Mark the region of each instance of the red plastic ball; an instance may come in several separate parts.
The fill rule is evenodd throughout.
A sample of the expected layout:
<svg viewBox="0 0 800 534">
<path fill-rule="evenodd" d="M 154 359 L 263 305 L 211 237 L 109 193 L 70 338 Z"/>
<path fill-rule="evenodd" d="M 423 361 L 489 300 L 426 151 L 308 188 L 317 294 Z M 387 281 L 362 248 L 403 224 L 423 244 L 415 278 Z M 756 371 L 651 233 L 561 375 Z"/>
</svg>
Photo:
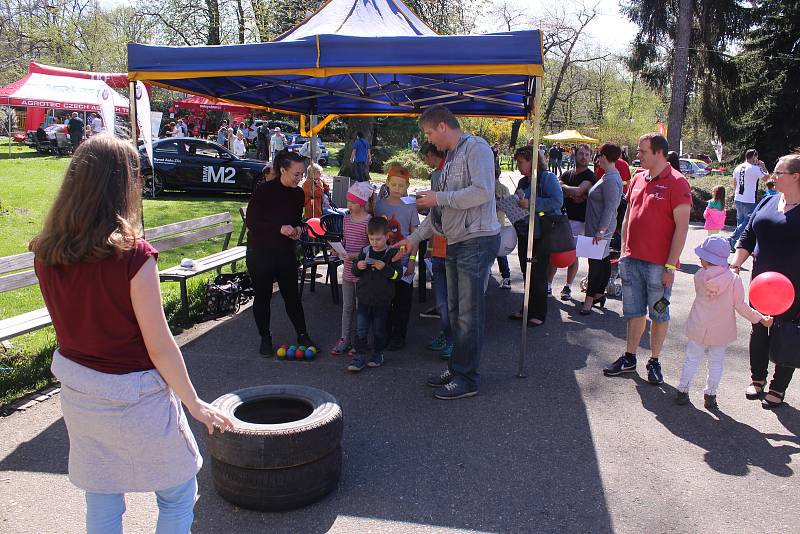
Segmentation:
<svg viewBox="0 0 800 534">
<path fill-rule="evenodd" d="M 566 251 L 562 252 L 551 253 L 550 258 L 550 263 L 554 266 L 558 268 L 563 268 L 568 267 L 573 264 L 576 258 L 576 249 Z"/>
<path fill-rule="evenodd" d="M 792 283 L 785 275 L 775 272 L 766 272 L 759 275 L 752 280 L 750 286 L 749 295 L 750 301 L 753 307 L 763 314 L 772 316 L 779 315 L 787 311 L 791 307 L 795 297 L 795 291 Z"/>
<path fill-rule="evenodd" d="M 295 355 L 294 355 L 296 360 L 301 360 L 303 359 L 305 355 L 305 351 L 303 350 L 298 349 L 295 351 Z"/>
</svg>

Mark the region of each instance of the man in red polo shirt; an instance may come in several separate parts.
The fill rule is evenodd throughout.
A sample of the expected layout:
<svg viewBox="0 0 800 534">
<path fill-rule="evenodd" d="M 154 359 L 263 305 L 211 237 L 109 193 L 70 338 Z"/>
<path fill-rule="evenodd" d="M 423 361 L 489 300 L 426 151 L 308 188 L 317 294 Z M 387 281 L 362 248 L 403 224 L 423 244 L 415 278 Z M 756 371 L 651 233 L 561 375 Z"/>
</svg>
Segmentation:
<svg viewBox="0 0 800 534">
<path fill-rule="evenodd" d="M 673 169 L 667 160 L 668 144 L 664 137 L 655 133 L 642 136 L 639 141 L 637 152 L 642 168 L 632 179 L 626 196 L 628 207 L 622 226 L 622 257 L 619 263 L 619 269 L 623 284 L 623 314 L 627 321 L 626 353 L 603 371 L 606 376 L 615 376 L 636 371 L 636 352 L 645 329 L 648 312 L 651 320 L 650 335 L 651 357 L 647 364 L 648 382 L 659 385 L 663 380 L 659 358 L 669 326 L 669 301 L 676 267 L 687 236 L 691 203 L 691 192 L 688 183 L 681 173 Z"/>
</svg>

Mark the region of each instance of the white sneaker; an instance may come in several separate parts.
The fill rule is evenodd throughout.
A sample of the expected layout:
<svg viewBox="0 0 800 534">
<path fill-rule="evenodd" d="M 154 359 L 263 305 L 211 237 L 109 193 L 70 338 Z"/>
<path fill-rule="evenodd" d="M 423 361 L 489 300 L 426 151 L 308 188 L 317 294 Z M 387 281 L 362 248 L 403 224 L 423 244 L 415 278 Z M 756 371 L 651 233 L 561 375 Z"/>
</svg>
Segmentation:
<svg viewBox="0 0 800 534">
<path fill-rule="evenodd" d="M 511 283 L 510 278 L 503 278 L 501 282 L 500 287 L 501 289 L 510 290 L 511 288 Z"/>
</svg>

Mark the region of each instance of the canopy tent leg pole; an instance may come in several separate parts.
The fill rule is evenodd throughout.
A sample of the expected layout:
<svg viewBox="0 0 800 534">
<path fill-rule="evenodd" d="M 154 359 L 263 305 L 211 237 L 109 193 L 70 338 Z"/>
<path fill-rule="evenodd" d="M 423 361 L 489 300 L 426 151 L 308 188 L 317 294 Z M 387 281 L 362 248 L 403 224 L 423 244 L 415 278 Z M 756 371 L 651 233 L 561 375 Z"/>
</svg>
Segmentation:
<svg viewBox="0 0 800 534">
<path fill-rule="evenodd" d="M 529 205 L 529 224 L 526 257 L 527 266 L 524 285 L 521 341 L 518 365 L 517 378 L 526 378 L 525 367 L 525 358 L 527 351 L 527 328 L 529 305 L 529 293 L 533 267 L 533 259 L 534 245 L 533 241 L 536 212 L 536 193 L 538 177 L 538 168 L 540 124 L 541 88 L 541 78 L 535 78 L 535 90 L 532 115 L 533 125 L 533 150 L 531 180 L 531 197 Z"/>
<path fill-rule="evenodd" d="M 311 134 L 309 137 L 310 159 L 309 168 L 316 160 L 317 149 L 316 146 L 316 136 L 315 129 L 317 125 L 318 117 L 315 112 L 310 115 L 310 126 L 309 133 Z M 311 204 L 311 216 L 313 217 L 315 213 L 315 182 L 312 178 L 310 186 Z M 309 174 L 307 171 L 307 179 Z"/>
<path fill-rule="evenodd" d="M 130 129 L 131 133 L 131 141 L 135 150 L 138 155 L 138 136 L 137 119 L 136 96 L 136 81 L 129 81 L 129 117 L 131 125 Z M 143 195 L 140 195 L 140 219 L 142 227 L 142 233 L 144 234 L 145 223 L 144 222 L 144 218 Z M 153 188 L 155 187 L 155 183 L 153 180 Z"/>
</svg>

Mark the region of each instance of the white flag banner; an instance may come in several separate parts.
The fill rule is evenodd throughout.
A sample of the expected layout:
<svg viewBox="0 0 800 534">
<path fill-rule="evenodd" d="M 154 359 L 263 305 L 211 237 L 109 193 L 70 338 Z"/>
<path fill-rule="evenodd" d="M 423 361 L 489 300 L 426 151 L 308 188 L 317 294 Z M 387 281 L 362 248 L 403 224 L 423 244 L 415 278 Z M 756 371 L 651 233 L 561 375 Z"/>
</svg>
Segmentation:
<svg viewBox="0 0 800 534">
<path fill-rule="evenodd" d="M 152 169 L 153 164 L 152 131 L 152 122 L 149 95 L 143 82 L 137 81 L 135 85 L 135 96 L 136 114 L 139 132 L 144 142 L 145 149 Z"/>
<path fill-rule="evenodd" d="M 115 108 L 112 94 L 112 90 L 108 85 L 104 84 L 98 91 L 98 97 L 100 104 L 103 125 L 106 132 L 113 136 L 115 135 Z"/>
</svg>

